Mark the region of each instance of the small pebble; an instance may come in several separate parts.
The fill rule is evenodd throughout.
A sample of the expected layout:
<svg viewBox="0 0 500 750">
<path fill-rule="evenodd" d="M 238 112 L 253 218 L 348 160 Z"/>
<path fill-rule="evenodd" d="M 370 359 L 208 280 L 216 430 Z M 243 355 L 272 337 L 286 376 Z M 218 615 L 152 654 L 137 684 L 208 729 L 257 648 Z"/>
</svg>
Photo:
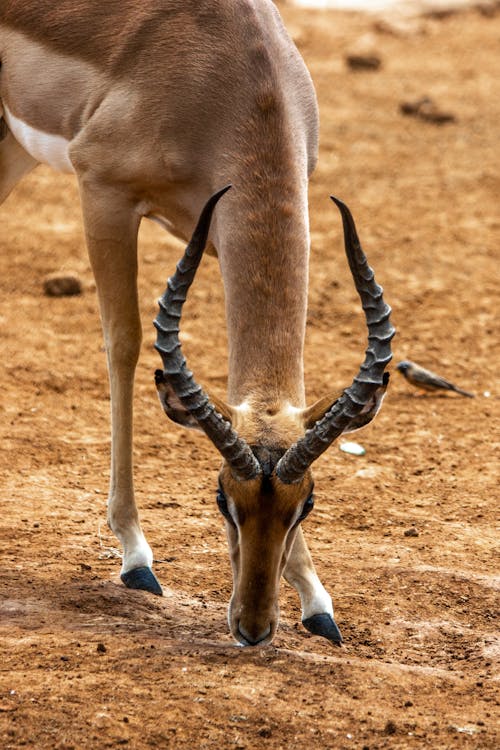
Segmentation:
<svg viewBox="0 0 500 750">
<path fill-rule="evenodd" d="M 416 100 L 403 102 L 400 103 L 400 112 L 405 115 L 413 116 L 419 119 L 437 124 L 443 124 L 457 121 L 454 114 L 442 110 L 437 106 L 433 100 L 425 96 Z"/>
<path fill-rule="evenodd" d="M 272 733 L 271 729 L 267 727 L 264 727 L 258 730 L 259 737 L 260 736 L 266 738 L 267 738 L 271 737 Z"/>
<path fill-rule="evenodd" d="M 361 478 L 373 478 L 377 476 L 379 472 L 378 468 L 374 466 L 370 466 L 356 471 L 355 476 Z"/>
<path fill-rule="evenodd" d="M 494 17 L 498 11 L 498 3 L 492 2 L 492 0 L 486 0 L 478 4 L 477 9 L 483 16 L 490 18 Z"/>
<path fill-rule="evenodd" d="M 46 276 L 43 282 L 43 287 L 44 293 L 48 296 L 54 297 L 71 296 L 82 294 L 82 285 L 78 275 L 71 273 L 55 273 Z"/>
<path fill-rule="evenodd" d="M 107 651 L 107 649 L 105 645 L 101 642 L 100 641 L 97 645 L 97 649 L 96 649 L 98 653 L 106 653 Z"/>
<path fill-rule="evenodd" d="M 374 28 L 377 32 L 398 37 L 410 37 L 424 34 L 426 30 L 424 22 L 416 18 L 400 18 L 384 17 L 375 22 Z"/>
<path fill-rule="evenodd" d="M 411 527 L 404 531 L 404 536 L 407 537 L 418 537 L 419 533 L 416 527 Z"/>
<path fill-rule="evenodd" d="M 391 720 L 388 720 L 386 724 L 384 730 L 384 734 L 392 735 L 397 733 L 397 728 L 395 723 Z"/>
<path fill-rule="evenodd" d="M 353 455 L 360 456 L 365 455 L 366 451 L 363 446 L 357 443 L 353 442 L 344 442 L 339 445 L 340 450 L 346 453 Z"/>
<path fill-rule="evenodd" d="M 346 62 L 349 68 L 353 70 L 376 70 L 380 68 L 382 63 L 381 59 L 377 54 L 371 53 L 350 53 L 346 55 Z"/>
</svg>

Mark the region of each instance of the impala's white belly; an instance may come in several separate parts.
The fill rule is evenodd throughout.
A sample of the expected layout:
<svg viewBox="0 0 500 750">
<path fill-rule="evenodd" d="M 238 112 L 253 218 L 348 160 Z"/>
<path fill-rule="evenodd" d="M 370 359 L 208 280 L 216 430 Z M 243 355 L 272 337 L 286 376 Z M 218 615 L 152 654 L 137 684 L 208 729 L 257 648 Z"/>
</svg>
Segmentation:
<svg viewBox="0 0 500 750">
<path fill-rule="evenodd" d="M 26 151 L 37 161 L 48 165 L 58 171 L 69 173 L 75 173 L 68 154 L 69 141 L 62 137 L 37 130 L 13 115 L 3 102 L 3 115 L 10 130 L 15 138 Z"/>
</svg>

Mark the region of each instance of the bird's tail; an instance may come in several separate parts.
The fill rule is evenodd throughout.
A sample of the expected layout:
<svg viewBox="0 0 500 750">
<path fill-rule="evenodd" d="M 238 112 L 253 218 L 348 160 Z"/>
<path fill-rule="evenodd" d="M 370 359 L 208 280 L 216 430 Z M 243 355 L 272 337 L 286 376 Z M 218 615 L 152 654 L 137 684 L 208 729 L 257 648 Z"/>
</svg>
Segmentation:
<svg viewBox="0 0 500 750">
<path fill-rule="evenodd" d="M 456 386 L 452 386 L 452 390 L 456 392 L 461 395 L 471 398 L 475 398 L 475 395 L 460 388 Z"/>
</svg>

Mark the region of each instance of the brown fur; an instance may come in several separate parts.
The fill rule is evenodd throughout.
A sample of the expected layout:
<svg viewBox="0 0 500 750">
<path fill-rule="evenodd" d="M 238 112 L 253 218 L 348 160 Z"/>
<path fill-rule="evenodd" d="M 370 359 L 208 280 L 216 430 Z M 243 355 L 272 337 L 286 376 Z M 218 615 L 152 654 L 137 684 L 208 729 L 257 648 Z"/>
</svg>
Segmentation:
<svg viewBox="0 0 500 750">
<path fill-rule="evenodd" d="M 309 470 L 296 484 L 284 485 L 272 474 L 273 462 L 304 430 L 303 350 L 307 299 L 309 244 L 306 183 L 316 161 L 318 133 L 317 106 L 311 79 L 271 0 L 32 0 L 8 0 L 0 5 L 0 99 L 13 115 L 38 131 L 64 137 L 69 143 L 69 156 L 79 182 L 87 245 L 98 290 L 110 375 L 112 411 L 112 468 L 108 519 L 124 548 L 123 573 L 152 565 L 152 554 L 140 529 L 132 483 L 132 392 L 141 334 L 137 297 L 137 233 L 142 216 L 158 217 L 176 235 L 188 239 L 203 204 L 211 193 L 231 181 L 233 188 L 217 206 L 208 242 L 218 255 L 225 292 L 229 349 L 228 402 L 215 404 L 260 456 L 266 475 L 250 482 L 237 482 L 225 464 L 220 481 L 233 506 L 239 532 L 227 523 L 235 583 L 230 616 L 232 632 L 240 639 L 240 627 L 255 640 L 271 640 L 277 625 L 277 592 L 281 572 L 298 589 L 306 616 L 331 609 L 331 601 L 317 579 L 297 518 L 313 484 Z M 0 199 L 4 199 L 22 176 L 37 164 L 9 133 L 0 143 Z M 166 391 L 164 406 L 172 418 L 190 425 L 181 405 Z"/>
</svg>

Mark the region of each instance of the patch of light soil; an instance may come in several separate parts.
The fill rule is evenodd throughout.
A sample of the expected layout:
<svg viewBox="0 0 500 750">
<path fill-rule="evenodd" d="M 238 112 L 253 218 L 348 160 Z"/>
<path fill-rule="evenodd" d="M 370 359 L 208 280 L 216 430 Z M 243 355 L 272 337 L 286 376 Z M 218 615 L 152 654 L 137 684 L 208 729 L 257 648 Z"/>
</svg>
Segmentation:
<svg viewBox="0 0 500 750">
<path fill-rule="evenodd" d="M 384 12 L 400 12 L 415 15 L 430 13 L 445 13 L 477 6 L 477 0 L 293 0 L 295 5 L 308 8 L 346 10 L 375 13 Z"/>
</svg>

